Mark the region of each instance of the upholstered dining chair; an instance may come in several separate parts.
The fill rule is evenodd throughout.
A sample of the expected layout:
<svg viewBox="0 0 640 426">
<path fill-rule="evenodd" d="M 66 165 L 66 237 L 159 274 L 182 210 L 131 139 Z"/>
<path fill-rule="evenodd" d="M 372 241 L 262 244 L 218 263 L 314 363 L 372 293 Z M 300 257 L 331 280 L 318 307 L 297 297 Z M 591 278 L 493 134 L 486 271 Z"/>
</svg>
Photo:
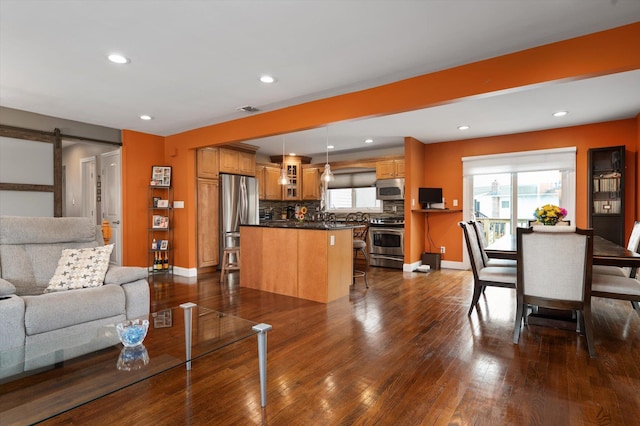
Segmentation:
<svg viewBox="0 0 640 426">
<path fill-rule="evenodd" d="M 472 299 L 468 314 L 471 315 L 473 309 L 477 304 L 481 295 L 486 287 L 490 286 L 512 288 L 516 288 L 516 267 L 507 267 L 485 266 L 482 260 L 482 256 L 474 225 L 468 222 L 461 221 L 457 224 L 462 228 L 468 252 L 474 279 L 474 287 Z"/>
<path fill-rule="evenodd" d="M 523 320 L 527 315 L 529 306 L 566 310 L 575 310 L 578 314 L 579 330 L 585 334 L 589 356 L 596 357 L 591 314 L 592 267 L 593 245 L 593 230 L 568 227 L 535 226 L 530 228 L 517 228 L 517 298 L 516 317 L 514 327 L 514 344 L 518 343 Z"/>
<path fill-rule="evenodd" d="M 487 243 L 484 232 L 484 228 L 482 223 L 478 221 L 470 221 L 469 223 L 473 225 L 473 228 L 477 237 L 481 253 L 484 266 L 511 267 L 516 267 L 516 261 L 510 259 L 506 259 L 490 258 L 486 252 Z"/>
<path fill-rule="evenodd" d="M 593 273 L 593 279 L 592 290 L 591 292 L 592 296 L 606 298 L 624 300 L 630 301 L 634 310 L 640 315 L 640 277 L 631 278 L 612 275 L 599 274 Z"/>
<path fill-rule="evenodd" d="M 364 277 L 365 287 L 368 288 L 368 284 L 366 275 L 366 271 L 369 263 L 367 251 L 367 241 L 370 219 L 369 214 L 358 212 L 356 213 L 349 213 L 346 218 L 345 223 L 348 225 L 356 226 L 353 230 L 353 247 L 354 253 L 353 260 L 354 264 L 353 283 L 354 285 L 356 277 Z M 358 253 L 362 253 L 365 261 L 365 271 L 355 269 L 355 264 L 358 258 Z"/>
<path fill-rule="evenodd" d="M 593 265 L 593 274 L 599 274 L 610 275 L 633 278 L 637 276 L 637 268 L 600 265 Z M 640 221 L 635 221 L 631 234 L 627 244 L 627 249 L 634 252 L 640 252 Z"/>
</svg>

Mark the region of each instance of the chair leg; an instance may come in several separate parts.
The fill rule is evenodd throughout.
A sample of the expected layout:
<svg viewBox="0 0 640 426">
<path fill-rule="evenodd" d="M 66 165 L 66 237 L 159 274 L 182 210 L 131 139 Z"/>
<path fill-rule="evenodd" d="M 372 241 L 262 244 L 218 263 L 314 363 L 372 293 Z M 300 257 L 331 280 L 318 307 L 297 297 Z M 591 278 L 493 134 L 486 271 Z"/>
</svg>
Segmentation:
<svg viewBox="0 0 640 426">
<path fill-rule="evenodd" d="M 220 283 L 223 283 L 224 281 L 226 269 L 226 265 L 228 264 L 228 254 L 227 252 L 223 252 L 222 262 L 220 274 Z"/>
<path fill-rule="evenodd" d="M 517 309 L 514 327 L 514 335 L 513 340 L 514 344 L 518 344 L 519 340 L 520 330 L 522 326 L 523 318 L 523 313 L 525 309 L 525 304 L 523 303 L 518 303 L 517 305 Z"/>
<path fill-rule="evenodd" d="M 477 285 L 478 284 L 474 285 L 474 291 L 472 299 L 471 305 L 468 312 L 468 316 L 470 316 L 474 308 L 477 304 L 479 300 L 480 296 L 483 291 L 483 286 Z"/>
<path fill-rule="evenodd" d="M 584 325 L 584 331 L 587 343 L 587 347 L 591 358 L 595 358 L 596 354 L 594 342 L 592 322 L 591 313 L 590 307 L 586 307 L 581 313 L 583 315 L 579 315 L 584 319 L 582 321 Z"/>
</svg>

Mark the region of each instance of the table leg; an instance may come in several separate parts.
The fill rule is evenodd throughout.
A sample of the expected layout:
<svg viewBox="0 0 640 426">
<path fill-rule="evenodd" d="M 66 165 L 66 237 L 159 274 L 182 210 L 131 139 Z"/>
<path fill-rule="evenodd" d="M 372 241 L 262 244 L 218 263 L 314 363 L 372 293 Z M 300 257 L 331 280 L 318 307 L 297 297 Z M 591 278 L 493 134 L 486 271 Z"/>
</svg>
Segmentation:
<svg viewBox="0 0 640 426">
<path fill-rule="evenodd" d="M 197 306 L 195 303 L 190 302 L 179 305 L 184 311 L 185 342 L 186 362 L 186 368 L 188 371 L 191 370 L 191 357 L 192 335 L 192 312 L 193 308 Z"/>
<path fill-rule="evenodd" d="M 261 406 L 266 407 L 266 395 L 267 359 L 267 332 L 271 330 L 272 326 L 268 324 L 262 323 L 254 326 L 252 329 L 257 332 L 258 345 L 259 365 L 261 396 Z"/>
</svg>

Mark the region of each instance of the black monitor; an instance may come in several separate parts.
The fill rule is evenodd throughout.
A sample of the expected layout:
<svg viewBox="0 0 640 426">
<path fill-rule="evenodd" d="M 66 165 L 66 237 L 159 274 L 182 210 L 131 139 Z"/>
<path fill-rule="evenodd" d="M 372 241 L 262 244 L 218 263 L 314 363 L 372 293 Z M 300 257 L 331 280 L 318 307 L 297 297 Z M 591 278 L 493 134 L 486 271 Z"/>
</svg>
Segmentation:
<svg viewBox="0 0 640 426">
<path fill-rule="evenodd" d="M 422 208 L 426 209 L 433 208 L 434 204 L 442 204 L 443 195 L 442 188 L 419 188 L 419 201 L 422 206 Z"/>
</svg>

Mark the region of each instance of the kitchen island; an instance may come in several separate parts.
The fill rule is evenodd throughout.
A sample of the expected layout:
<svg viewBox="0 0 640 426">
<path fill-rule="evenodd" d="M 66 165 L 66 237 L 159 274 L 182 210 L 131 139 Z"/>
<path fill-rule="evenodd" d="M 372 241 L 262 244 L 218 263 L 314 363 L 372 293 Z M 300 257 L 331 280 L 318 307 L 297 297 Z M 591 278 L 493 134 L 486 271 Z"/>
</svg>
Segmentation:
<svg viewBox="0 0 640 426">
<path fill-rule="evenodd" d="M 255 225 L 240 225 L 240 253 L 241 259 L 240 286 L 325 303 L 347 296 L 353 278 L 353 247 L 352 226 L 340 225 L 325 225 L 321 223 L 300 223 L 287 221 L 279 222 L 274 221 Z"/>
</svg>

